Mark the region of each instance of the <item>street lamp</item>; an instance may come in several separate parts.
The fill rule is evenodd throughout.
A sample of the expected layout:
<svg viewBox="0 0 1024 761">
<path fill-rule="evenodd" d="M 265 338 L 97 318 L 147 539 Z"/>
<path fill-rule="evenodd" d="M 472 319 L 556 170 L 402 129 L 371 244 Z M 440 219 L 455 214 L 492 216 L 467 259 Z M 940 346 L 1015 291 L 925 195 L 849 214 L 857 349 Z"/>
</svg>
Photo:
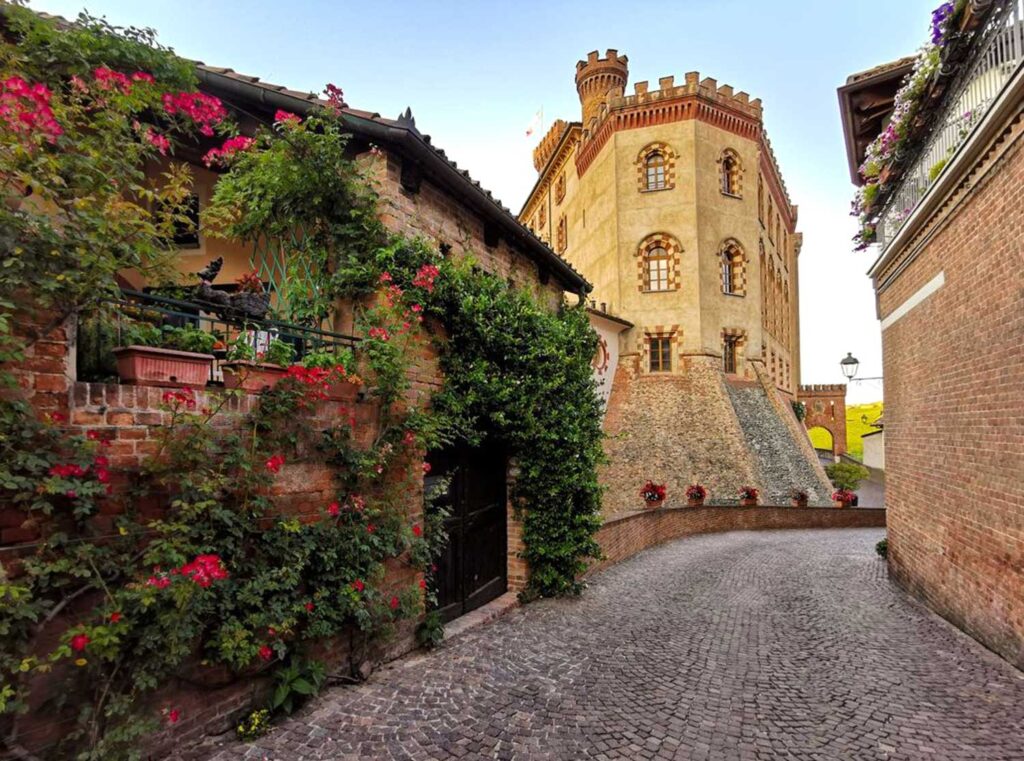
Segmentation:
<svg viewBox="0 0 1024 761">
<path fill-rule="evenodd" d="M 853 380 L 857 372 L 859 365 L 859 360 L 852 356 L 852 352 L 848 352 L 845 358 L 840 361 L 840 367 L 845 377 L 849 380 Z"/>
</svg>

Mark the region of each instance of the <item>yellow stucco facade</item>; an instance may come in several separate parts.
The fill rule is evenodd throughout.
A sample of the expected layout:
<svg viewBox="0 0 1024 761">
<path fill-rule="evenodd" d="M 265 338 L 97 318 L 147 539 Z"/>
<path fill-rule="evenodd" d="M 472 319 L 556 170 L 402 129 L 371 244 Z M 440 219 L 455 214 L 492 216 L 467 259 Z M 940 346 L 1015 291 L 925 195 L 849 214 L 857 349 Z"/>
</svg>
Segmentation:
<svg viewBox="0 0 1024 761">
<path fill-rule="evenodd" d="M 628 60 L 611 49 L 603 57 L 594 52 L 577 64 L 576 81 L 581 103 L 581 121 L 556 121 L 533 153 L 539 177 L 519 218 L 558 251 L 594 285 L 593 300 L 635 325 L 621 335 L 623 362 L 634 361 L 640 373 L 685 373 L 690 357 L 717 357 L 727 373 L 753 379 L 751 363 L 761 362 L 778 389 L 794 397 L 799 383 L 798 278 L 796 269 L 802 237 L 795 231 L 798 210 L 790 202 L 763 127 L 760 101 L 692 72 L 678 85 L 672 76 L 660 79 L 656 90 L 641 81 L 625 96 Z M 672 354 L 666 362 L 660 355 L 669 347 Z"/>
</svg>

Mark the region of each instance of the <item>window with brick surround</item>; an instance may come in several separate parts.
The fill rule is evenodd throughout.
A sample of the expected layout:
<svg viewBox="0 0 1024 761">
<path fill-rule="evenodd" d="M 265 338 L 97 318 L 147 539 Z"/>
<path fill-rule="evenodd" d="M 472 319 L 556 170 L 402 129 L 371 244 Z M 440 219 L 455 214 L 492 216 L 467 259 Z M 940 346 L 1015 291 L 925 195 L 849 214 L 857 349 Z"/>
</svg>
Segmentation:
<svg viewBox="0 0 1024 761">
<path fill-rule="evenodd" d="M 735 275 L 731 253 L 727 250 L 722 253 L 722 285 L 723 293 L 733 295 L 735 286 Z"/>
<path fill-rule="evenodd" d="M 670 275 L 671 257 L 666 249 L 659 244 L 650 248 L 645 255 L 644 260 L 646 287 L 646 291 L 665 291 L 670 290 Z"/>
<path fill-rule="evenodd" d="M 735 239 L 729 239 L 722 244 L 720 251 L 721 283 L 722 294 L 735 296 L 744 296 L 746 284 L 746 257 L 742 248 Z"/>
<path fill-rule="evenodd" d="M 725 373 L 735 374 L 737 370 L 737 349 L 739 342 L 739 336 L 726 335 L 723 341 L 723 368 Z"/>
<path fill-rule="evenodd" d="M 653 336 L 648 338 L 649 360 L 649 368 L 651 372 L 667 372 L 671 371 L 671 349 L 672 341 L 670 336 Z"/>
<path fill-rule="evenodd" d="M 544 228 L 547 222 L 547 216 L 546 207 L 542 204 L 538 211 L 538 225 L 541 230 Z"/>
<path fill-rule="evenodd" d="M 726 195 L 739 197 L 741 194 L 741 166 L 739 158 L 735 151 L 731 149 L 727 149 L 723 152 L 719 161 L 720 167 L 720 188 L 722 193 Z"/>
<path fill-rule="evenodd" d="M 557 228 L 556 249 L 558 253 L 564 253 L 567 247 L 567 225 L 566 218 L 563 214 L 559 219 Z"/>
<path fill-rule="evenodd" d="M 659 151 L 655 151 L 648 156 L 645 163 L 646 173 L 646 190 L 657 190 L 664 189 L 666 185 L 665 156 Z"/>
<path fill-rule="evenodd" d="M 559 176 L 556 182 L 555 189 L 555 202 L 560 203 L 564 199 L 566 191 L 566 177 L 564 172 L 559 175 Z"/>
</svg>

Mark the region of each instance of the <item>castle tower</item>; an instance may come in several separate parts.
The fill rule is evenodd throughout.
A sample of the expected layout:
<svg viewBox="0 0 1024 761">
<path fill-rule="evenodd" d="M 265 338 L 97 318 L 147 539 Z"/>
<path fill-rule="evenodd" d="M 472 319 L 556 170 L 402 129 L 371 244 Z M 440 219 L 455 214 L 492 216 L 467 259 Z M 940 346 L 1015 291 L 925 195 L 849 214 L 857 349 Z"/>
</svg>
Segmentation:
<svg viewBox="0 0 1024 761">
<path fill-rule="evenodd" d="M 829 487 L 805 433 L 791 412 L 799 387 L 798 262 L 802 236 L 796 231 L 797 208 L 790 200 L 763 125 L 761 100 L 694 72 L 634 84 L 627 95 L 628 59 L 611 48 L 602 56 L 594 50 L 576 64 L 575 82 L 581 105 L 582 122 L 555 121 L 532 155 L 539 177 L 519 217 L 595 286 L 591 298 L 633 325 L 619 334 L 619 360 L 604 422 L 609 434 L 606 510 L 635 508 L 635 490 L 648 478 L 666 482 L 676 494 L 694 479 L 703 482 L 717 499 L 733 500 L 740 485 L 756 485 L 773 504 L 788 504 L 788 492 L 795 487 L 811 492 L 813 503 L 828 504 Z"/>
<path fill-rule="evenodd" d="M 608 49 L 604 58 L 600 58 L 597 50 L 589 52 L 586 62 L 582 60 L 577 62 L 575 80 L 582 109 L 582 121 L 584 128 L 590 129 L 593 120 L 597 119 L 600 108 L 608 97 L 619 97 L 623 95 L 628 76 L 628 58 L 624 55 L 620 57 L 615 49 Z"/>
</svg>

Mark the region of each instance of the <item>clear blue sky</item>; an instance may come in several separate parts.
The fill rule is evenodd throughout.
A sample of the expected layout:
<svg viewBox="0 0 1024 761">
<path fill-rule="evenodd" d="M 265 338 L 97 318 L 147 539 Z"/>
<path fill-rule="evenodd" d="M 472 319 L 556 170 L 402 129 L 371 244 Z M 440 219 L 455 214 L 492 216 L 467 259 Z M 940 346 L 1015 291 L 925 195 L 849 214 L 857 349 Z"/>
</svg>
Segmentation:
<svg viewBox="0 0 1024 761">
<path fill-rule="evenodd" d="M 804 244 L 801 260 L 801 334 L 804 383 L 840 382 L 838 360 L 849 350 L 861 359 L 861 376 L 881 375 L 879 330 L 867 271 L 871 253 L 851 254 L 849 240 L 855 227 L 847 212 L 853 188 L 848 179 L 835 90 L 847 75 L 912 52 L 926 40 L 931 9 L 940 0 L 899 0 L 882 5 L 831 0 L 680 0 L 661 2 L 558 1 L 480 2 L 273 0 L 88 0 L 32 0 L 33 8 L 72 17 L 84 7 L 120 25 L 151 26 L 178 53 L 301 90 L 320 91 L 327 81 L 342 86 L 349 104 L 393 117 L 411 105 L 419 128 L 516 212 L 535 178 L 524 130 L 535 112 L 543 106 L 546 124 L 556 117 L 579 118 L 579 106 L 573 83 L 574 63 L 592 49 L 616 48 L 630 57 L 630 82 L 695 71 L 763 99 L 767 127 L 793 201 L 799 205 Z M 867 383 L 851 389 L 851 401 L 880 399 L 880 385 Z"/>
</svg>

